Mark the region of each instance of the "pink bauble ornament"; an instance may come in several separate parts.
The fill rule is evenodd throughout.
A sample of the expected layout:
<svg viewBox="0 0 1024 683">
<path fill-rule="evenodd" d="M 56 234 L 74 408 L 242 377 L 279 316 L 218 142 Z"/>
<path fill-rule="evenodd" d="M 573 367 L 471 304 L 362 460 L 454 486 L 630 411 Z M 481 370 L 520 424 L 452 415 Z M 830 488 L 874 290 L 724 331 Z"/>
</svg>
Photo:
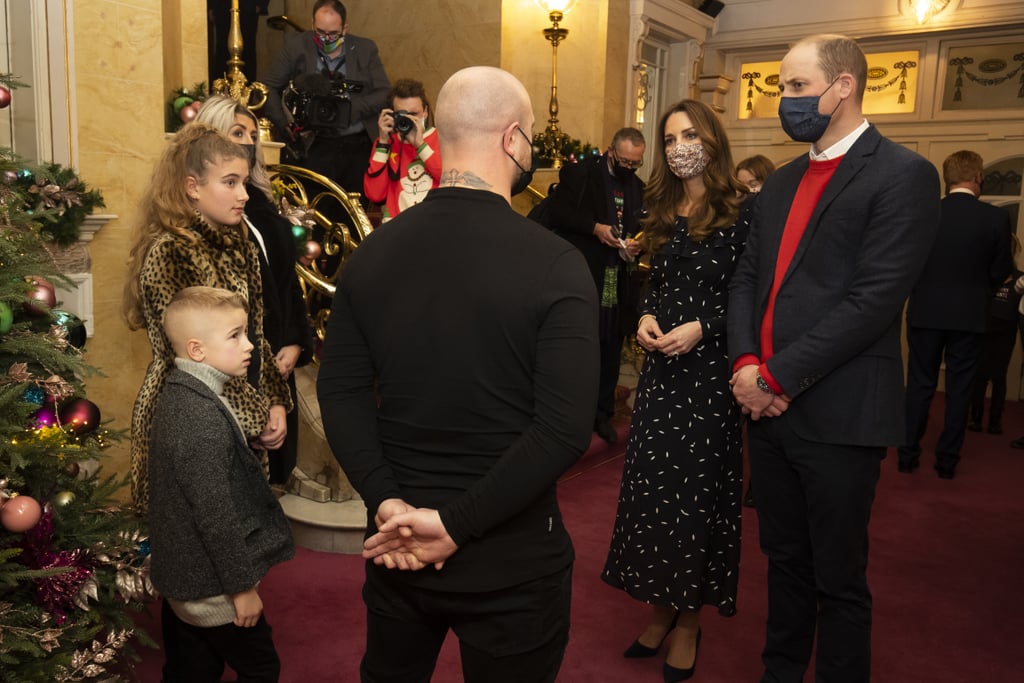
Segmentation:
<svg viewBox="0 0 1024 683">
<path fill-rule="evenodd" d="M 11 91 L 7 88 L 3 86 L 0 86 L 0 109 L 6 108 L 10 105 L 12 98 Z"/>
<path fill-rule="evenodd" d="M 0 511 L 0 522 L 6 530 L 16 533 L 21 533 L 33 528 L 38 523 L 42 513 L 42 508 L 36 500 L 28 496 L 18 495 L 5 503 Z"/>
<path fill-rule="evenodd" d="M 32 276 L 25 279 L 33 286 L 28 295 L 30 300 L 24 304 L 25 310 L 32 315 L 48 315 L 49 310 L 56 306 L 56 296 L 54 286 L 44 278 L 36 276 Z"/>
<path fill-rule="evenodd" d="M 184 123 L 187 123 L 195 119 L 198 113 L 198 109 L 195 105 L 200 104 L 197 102 L 184 106 L 180 111 L 179 116 Z"/>
<path fill-rule="evenodd" d="M 99 427 L 100 413 L 98 406 L 87 399 L 79 398 L 69 401 L 61 406 L 59 412 L 60 421 L 64 426 L 69 427 L 75 434 L 80 436 L 91 433 Z"/>
<path fill-rule="evenodd" d="M 304 249 L 304 256 L 311 262 L 319 258 L 322 252 L 321 244 L 313 240 L 305 242 Z"/>
</svg>

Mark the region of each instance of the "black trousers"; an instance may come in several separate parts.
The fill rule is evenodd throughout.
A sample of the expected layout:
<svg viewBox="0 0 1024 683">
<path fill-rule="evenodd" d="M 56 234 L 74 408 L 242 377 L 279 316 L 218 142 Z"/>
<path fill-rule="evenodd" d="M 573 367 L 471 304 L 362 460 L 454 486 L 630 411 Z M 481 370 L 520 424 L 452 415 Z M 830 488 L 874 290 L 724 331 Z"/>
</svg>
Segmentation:
<svg viewBox="0 0 1024 683">
<path fill-rule="evenodd" d="M 368 563 L 363 595 L 367 608 L 367 648 L 360 669 L 361 683 L 429 683 L 441 647 L 449 628 L 459 637 L 463 679 L 467 683 L 553 683 L 561 665 L 569 635 L 572 567 L 514 587 L 486 592 L 441 592 L 412 587 L 389 570 Z"/>
<path fill-rule="evenodd" d="M 979 358 L 970 410 L 970 420 L 981 424 L 984 413 L 984 401 L 987 384 L 991 381 L 992 389 L 988 425 L 1000 427 L 1007 389 L 1007 374 L 1018 332 L 1017 320 L 1004 320 L 992 317 L 990 321 L 990 330 L 985 334 Z"/>
<path fill-rule="evenodd" d="M 163 669 L 163 683 L 219 683 L 226 663 L 237 673 L 237 683 L 271 683 L 279 681 L 280 663 L 272 638 L 272 630 L 262 614 L 256 626 L 249 628 L 238 627 L 231 623 L 219 627 L 201 628 L 185 623 L 176 616 L 165 599 L 161 615 L 165 661 Z"/>
<path fill-rule="evenodd" d="M 815 675 L 817 683 L 863 683 L 870 679 L 870 642 L 872 618 L 872 599 L 866 578 L 869 518 L 885 448 L 812 443 L 796 435 L 785 416 L 747 423 L 751 477 L 757 494 L 760 547 L 768 558 L 768 611 L 762 683 L 801 683 L 817 637 Z"/>
<path fill-rule="evenodd" d="M 945 358 L 945 412 L 943 429 L 936 445 L 936 470 L 952 471 L 959 461 L 965 434 L 974 379 L 977 367 L 982 335 L 974 332 L 908 327 L 908 376 L 906 392 L 906 444 L 898 450 L 900 462 L 907 464 L 916 463 L 921 454 L 920 441 L 926 430 L 930 405 L 937 386 L 940 367 Z"/>
<path fill-rule="evenodd" d="M 287 435 L 281 447 L 276 450 L 268 451 L 269 471 L 269 480 L 271 484 L 285 484 L 297 463 L 297 452 L 299 421 L 299 411 L 295 381 L 293 372 L 289 377 L 287 381 L 294 408 L 286 416 Z"/>
<path fill-rule="evenodd" d="M 332 180 L 341 186 L 346 192 L 363 194 L 363 179 L 369 163 L 371 140 L 366 131 L 340 137 L 334 137 L 318 134 L 308 151 L 303 166 Z M 341 218 L 332 216 L 336 221 Z"/>
<path fill-rule="evenodd" d="M 599 357 L 600 361 L 599 388 L 596 415 L 596 419 L 609 419 L 614 416 L 615 408 L 615 391 L 618 384 L 621 362 L 621 355 L 624 338 L 620 328 L 609 336 L 603 336 L 599 339 L 600 345 Z"/>
</svg>

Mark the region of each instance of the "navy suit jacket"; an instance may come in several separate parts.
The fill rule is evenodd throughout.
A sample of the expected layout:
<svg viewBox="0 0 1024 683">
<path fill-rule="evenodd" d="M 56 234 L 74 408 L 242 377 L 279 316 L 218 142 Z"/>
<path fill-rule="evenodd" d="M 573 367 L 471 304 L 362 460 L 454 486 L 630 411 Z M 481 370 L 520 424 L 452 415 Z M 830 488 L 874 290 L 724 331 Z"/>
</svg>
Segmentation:
<svg viewBox="0 0 1024 683">
<path fill-rule="evenodd" d="M 903 365 L 900 340 L 902 307 L 930 252 L 939 220 L 940 186 L 936 169 L 925 159 L 884 137 L 871 125 L 842 159 L 813 212 L 776 297 L 772 330 L 774 354 L 766 366 L 793 403 L 779 419 L 788 421 L 799 436 L 810 441 L 846 445 L 883 446 L 901 443 L 904 437 Z M 772 285 L 781 238 L 796 191 L 809 164 L 809 156 L 802 155 L 767 178 L 756 207 L 746 247 L 730 285 L 728 340 L 731 363 L 747 353 L 760 357 L 759 331 Z"/>
<path fill-rule="evenodd" d="M 368 135 L 371 139 L 378 136 L 378 117 L 385 104 L 391 86 L 380 58 L 377 46 L 373 40 L 349 34 L 345 36 L 344 49 L 347 80 L 360 82 L 363 86 L 361 92 L 350 94 L 352 106 L 352 121 L 362 120 Z M 320 71 L 322 66 L 312 31 L 287 36 L 283 48 L 262 80 L 268 89 L 267 100 L 263 110 L 282 135 L 287 129 L 287 122 L 281 96 L 290 81 L 303 74 L 311 74 Z"/>
<path fill-rule="evenodd" d="M 987 330 L 991 296 L 1013 271 L 1010 216 L 1006 210 L 981 201 L 971 194 L 957 192 L 942 199 L 942 211 L 937 238 L 923 272 L 911 294 L 907 315 L 908 325 L 923 328 L 983 333 Z"/>
</svg>

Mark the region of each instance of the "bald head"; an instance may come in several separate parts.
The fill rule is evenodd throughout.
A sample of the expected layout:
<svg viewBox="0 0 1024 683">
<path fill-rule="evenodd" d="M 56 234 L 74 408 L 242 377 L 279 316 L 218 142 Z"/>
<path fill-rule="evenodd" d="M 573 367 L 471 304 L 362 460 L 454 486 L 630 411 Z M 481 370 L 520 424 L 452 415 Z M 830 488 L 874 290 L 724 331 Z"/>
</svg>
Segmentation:
<svg viewBox="0 0 1024 683">
<path fill-rule="evenodd" d="M 532 106 L 526 89 L 512 74 L 495 67 L 475 66 L 460 70 L 450 77 L 439 92 L 435 114 L 438 136 L 443 148 L 447 143 L 456 148 L 475 143 L 485 137 L 497 138 L 510 123 L 517 122 L 527 128 L 532 122 Z M 442 160 L 446 154 L 442 148 Z"/>
</svg>

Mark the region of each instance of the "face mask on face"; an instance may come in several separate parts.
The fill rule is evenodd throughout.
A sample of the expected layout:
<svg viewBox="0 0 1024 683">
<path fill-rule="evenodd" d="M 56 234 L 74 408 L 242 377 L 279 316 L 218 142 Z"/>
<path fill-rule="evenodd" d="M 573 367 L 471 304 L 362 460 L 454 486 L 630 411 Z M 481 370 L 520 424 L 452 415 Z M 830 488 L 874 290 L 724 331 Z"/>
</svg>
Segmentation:
<svg viewBox="0 0 1024 683">
<path fill-rule="evenodd" d="M 627 181 L 636 174 L 636 169 L 624 167 L 616 163 L 613 167 L 613 173 L 618 180 Z"/>
<path fill-rule="evenodd" d="M 519 176 L 513 183 L 511 190 L 511 195 L 514 196 L 524 191 L 530 185 L 536 166 L 536 162 L 533 156 L 532 150 L 533 148 L 530 140 L 521 129 L 517 128 L 520 133 L 526 140 L 531 152 L 531 164 L 529 169 L 524 169 L 513 155 L 506 153 L 513 161 L 521 172 Z"/>
<path fill-rule="evenodd" d="M 247 154 L 249 163 L 250 171 L 255 167 L 256 161 L 256 148 L 255 144 L 245 144 L 241 145 Z"/>
<path fill-rule="evenodd" d="M 687 179 L 701 174 L 711 160 L 702 144 L 698 143 L 694 144 L 678 143 L 666 151 L 666 162 L 673 174 L 682 179 Z"/>
<path fill-rule="evenodd" d="M 336 51 L 344 42 L 344 35 L 342 35 L 333 41 L 329 42 L 325 42 L 319 35 L 314 35 L 314 41 L 321 53 L 328 55 Z"/>
<path fill-rule="evenodd" d="M 789 97 L 780 98 L 779 109 L 778 113 L 782 127 L 789 137 L 795 141 L 802 142 L 815 142 L 823 136 L 829 126 L 831 118 L 842 101 L 839 102 L 830 114 L 820 114 L 819 109 L 820 98 L 837 82 L 838 77 L 819 96 Z"/>
</svg>

